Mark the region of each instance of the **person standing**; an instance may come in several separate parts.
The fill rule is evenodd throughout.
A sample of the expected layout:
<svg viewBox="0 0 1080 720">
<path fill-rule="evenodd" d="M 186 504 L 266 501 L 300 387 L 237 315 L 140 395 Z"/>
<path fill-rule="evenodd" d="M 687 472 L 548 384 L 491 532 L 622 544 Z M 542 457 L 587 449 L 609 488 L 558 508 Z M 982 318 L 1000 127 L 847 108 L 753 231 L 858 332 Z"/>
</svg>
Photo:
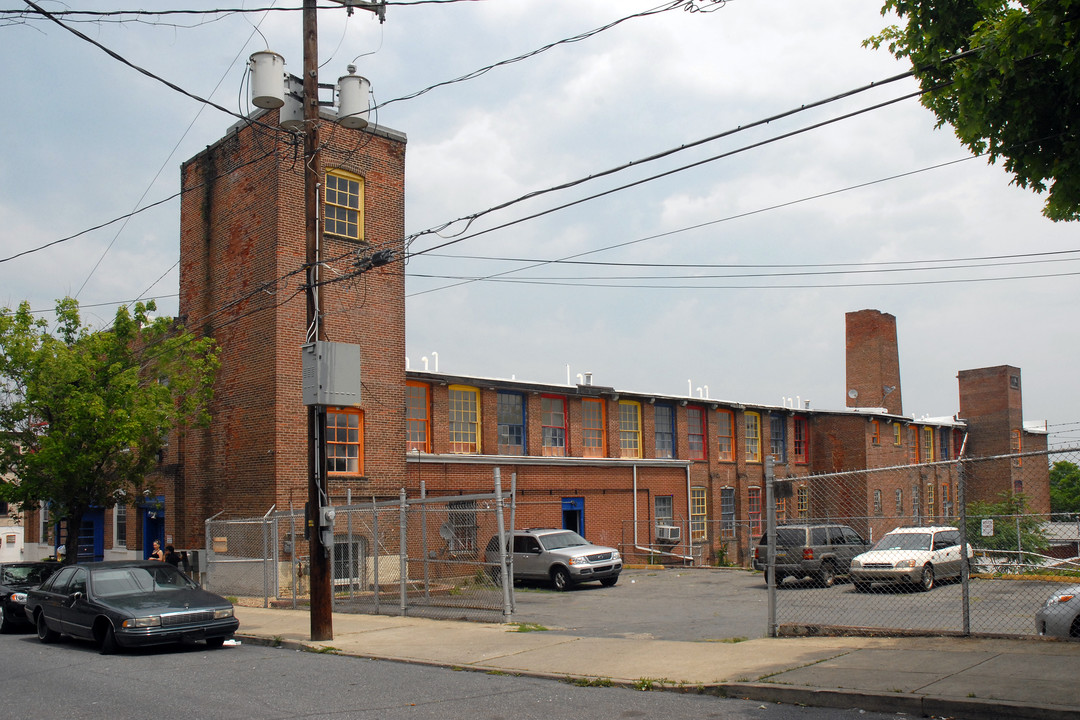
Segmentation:
<svg viewBox="0 0 1080 720">
<path fill-rule="evenodd" d="M 171 545 L 166 545 L 163 561 L 175 567 L 179 568 L 179 566 L 181 559 L 180 555 L 176 553 L 174 546 L 170 544 Z"/>
<path fill-rule="evenodd" d="M 155 539 L 153 542 L 153 550 L 149 556 L 149 560 L 162 561 L 164 558 L 159 541 Z"/>
</svg>

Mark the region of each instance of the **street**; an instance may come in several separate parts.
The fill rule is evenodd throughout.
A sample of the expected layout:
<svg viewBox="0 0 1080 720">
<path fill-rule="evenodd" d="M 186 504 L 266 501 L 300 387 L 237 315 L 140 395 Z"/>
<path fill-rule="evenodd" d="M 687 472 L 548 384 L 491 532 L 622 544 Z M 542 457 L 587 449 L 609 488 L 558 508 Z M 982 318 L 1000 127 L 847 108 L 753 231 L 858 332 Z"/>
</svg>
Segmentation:
<svg viewBox="0 0 1080 720">
<path fill-rule="evenodd" d="M 352 718 L 447 718 L 541 720 L 570 717 L 581 718 L 753 718 L 817 720 L 843 717 L 881 719 L 894 715 L 787 706 L 674 692 L 644 692 L 625 688 L 577 686 L 561 681 L 462 671 L 245 644 L 209 651 L 201 645 L 144 649 L 104 657 L 90 644 L 65 639 L 56 645 L 42 645 L 33 634 L 0 635 L 0 651 L 5 663 L 0 685 L 4 716 L 28 719 L 77 718 L 88 720 L 169 720 L 230 719 L 272 720 L 302 717 L 314 720 Z"/>
</svg>

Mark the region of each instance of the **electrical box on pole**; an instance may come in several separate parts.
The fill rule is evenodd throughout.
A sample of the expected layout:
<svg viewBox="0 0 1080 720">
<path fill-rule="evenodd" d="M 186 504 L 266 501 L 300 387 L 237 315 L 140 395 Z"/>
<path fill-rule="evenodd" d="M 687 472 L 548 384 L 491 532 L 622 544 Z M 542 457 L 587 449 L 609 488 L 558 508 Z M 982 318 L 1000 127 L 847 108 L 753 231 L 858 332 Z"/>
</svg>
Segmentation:
<svg viewBox="0 0 1080 720">
<path fill-rule="evenodd" d="M 302 393 L 304 406 L 356 407 L 361 404 L 361 354 L 359 345 L 321 341 L 316 341 L 302 346 Z"/>
</svg>

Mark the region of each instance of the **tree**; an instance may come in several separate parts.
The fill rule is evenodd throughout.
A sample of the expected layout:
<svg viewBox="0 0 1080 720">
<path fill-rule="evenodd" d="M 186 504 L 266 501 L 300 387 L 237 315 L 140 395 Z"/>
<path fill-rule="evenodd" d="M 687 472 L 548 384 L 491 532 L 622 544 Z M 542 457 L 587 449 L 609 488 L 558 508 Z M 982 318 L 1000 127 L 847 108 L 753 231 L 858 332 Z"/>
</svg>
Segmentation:
<svg viewBox="0 0 1080 720">
<path fill-rule="evenodd" d="M 1057 461 L 1050 468 L 1050 500 L 1052 513 L 1080 513 L 1080 466 L 1068 461 Z"/>
<path fill-rule="evenodd" d="M 966 516 L 966 533 L 969 544 L 977 550 L 990 550 L 1002 553 L 1016 553 L 1022 549 L 1024 558 L 1030 558 L 1029 553 L 1042 553 L 1049 547 L 1043 529 L 1041 517 L 1026 514 L 1026 498 L 1021 494 L 1002 492 L 995 502 L 976 501 L 968 504 Z M 993 536 L 982 536 L 982 520 L 993 520 Z M 1022 561 L 1018 556 L 1016 562 Z"/>
<path fill-rule="evenodd" d="M 89 509 L 113 507 L 120 498 L 137 496 L 142 491 L 170 431 L 180 423 L 207 423 L 212 386 L 218 365 L 218 349 L 212 338 L 197 339 L 165 318 L 151 319 L 148 313 L 156 309 L 153 302 L 136 304 L 133 315 L 125 306 L 117 310 L 112 328 L 95 332 L 81 324 L 76 301 L 68 298 L 56 302 L 56 335 L 44 319 L 35 320 L 25 301 L 16 311 L 0 310 L 0 479 L 0 499 L 15 503 L 20 510 L 35 507 L 39 501 L 49 501 L 52 518 L 66 521 L 70 543 Z M 66 558 L 73 563 L 77 555 L 72 547 Z"/>
<path fill-rule="evenodd" d="M 1004 158 L 1004 166 L 1013 176 L 1013 184 L 1048 194 L 1042 214 L 1055 221 L 1080 219 L 1080 58 L 1080 0 L 886 0 L 881 13 L 896 12 L 907 25 L 890 27 L 863 43 L 878 48 L 885 44 L 898 59 L 909 58 L 923 90 L 922 103 L 936 114 L 939 128 L 947 122 L 966 146 L 976 154 L 987 153 L 992 163 Z"/>
</svg>

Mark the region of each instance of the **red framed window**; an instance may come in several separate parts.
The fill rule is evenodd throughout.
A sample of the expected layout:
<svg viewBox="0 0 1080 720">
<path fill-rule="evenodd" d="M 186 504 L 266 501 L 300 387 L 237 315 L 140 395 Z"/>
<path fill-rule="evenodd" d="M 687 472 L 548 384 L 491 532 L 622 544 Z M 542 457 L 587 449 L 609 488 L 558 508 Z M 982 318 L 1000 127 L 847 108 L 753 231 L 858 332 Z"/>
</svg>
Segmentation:
<svg viewBox="0 0 1080 720">
<path fill-rule="evenodd" d="M 406 412 L 407 450 L 411 451 L 430 452 L 430 394 L 428 385 L 412 381 L 406 381 Z"/>
<path fill-rule="evenodd" d="M 545 396 L 541 397 L 542 447 L 542 455 L 549 457 L 563 457 L 567 455 L 566 406 L 565 398 L 558 396 Z"/>
<path fill-rule="evenodd" d="M 809 459 L 808 446 L 808 426 L 806 418 L 796 416 L 793 420 L 793 446 L 794 462 L 797 464 L 807 464 Z"/>
</svg>

